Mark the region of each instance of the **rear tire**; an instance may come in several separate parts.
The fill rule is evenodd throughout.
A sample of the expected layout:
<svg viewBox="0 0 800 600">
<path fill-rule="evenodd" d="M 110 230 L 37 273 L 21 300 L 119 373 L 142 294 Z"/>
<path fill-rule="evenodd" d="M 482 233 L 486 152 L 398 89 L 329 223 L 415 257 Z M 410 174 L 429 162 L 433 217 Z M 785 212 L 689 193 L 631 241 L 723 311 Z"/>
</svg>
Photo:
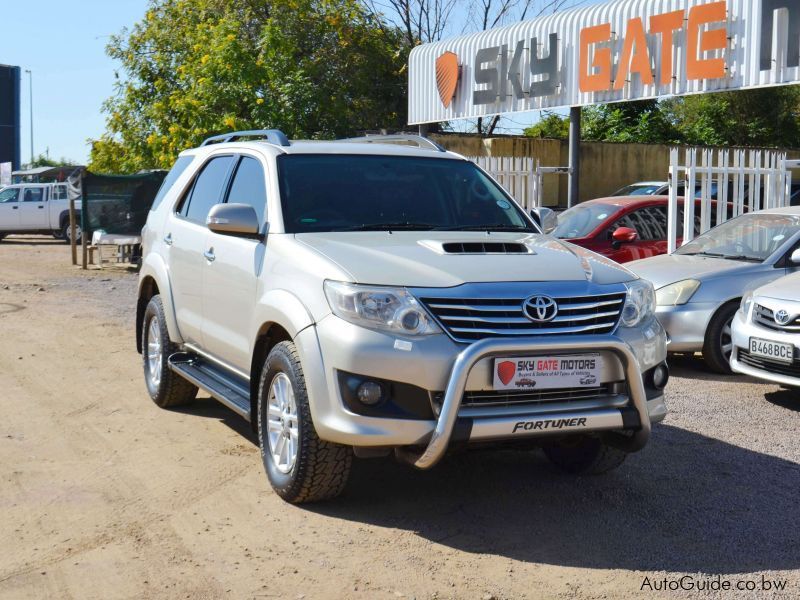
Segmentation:
<svg viewBox="0 0 800 600">
<path fill-rule="evenodd" d="M 61 239 L 65 240 L 66 244 L 71 244 L 71 229 L 69 221 L 67 221 L 62 228 L 61 233 Z M 82 230 L 80 225 L 76 223 L 75 229 L 76 233 L 76 244 L 80 244 L 82 239 Z"/>
<path fill-rule="evenodd" d="M 285 501 L 295 504 L 332 499 L 340 494 L 346 486 L 352 462 L 353 451 L 350 447 L 323 441 L 318 437 L 312 419 L 302 367 L 296 348 L 292 342 L 285 341 L 277 344 L 268 354 L 261 373 L 258 394 L 258 433 L 263 464 L 272 488 Z"/>
<path fill-rule="evenodd" d="M 558 444 L 543 447 L 545 455 L 555 466 L 568 473 L 578 475 L 599 475 L 610 471 L 620 466 L 626 459 L 627 453 L 619 449 L 605 444 L 597 437 L 582 437 L 575 439 L 569 438 Z"/>
<path fill-rule="evenodd" d="M 164 309 L 159 295 L 155 295 L 151 299 L 146 308 L 143 320 L 142 331 L 142 349 L 143 367 L 146 386 L 149 394 L 154 403 L 161 408 L 166 408 L 178 406 L 190 403 L 195 399 L 198 388 L 180 376 L 169 368 L 168 361 L 169 356 L 178 351 L 178 347 L 170 340 L 167 328 Z"/>
<path fill-rule="evenodd" d="M 738 309 L 739 302 L 729 302 L 721 307 L 712 318 L 707 329 L 702 354 L 709 368 L 713 371 L 720 374 L 733 374 L 729 363 L 733 344 L 731 327 L 734 316 Z"/>
</svg>

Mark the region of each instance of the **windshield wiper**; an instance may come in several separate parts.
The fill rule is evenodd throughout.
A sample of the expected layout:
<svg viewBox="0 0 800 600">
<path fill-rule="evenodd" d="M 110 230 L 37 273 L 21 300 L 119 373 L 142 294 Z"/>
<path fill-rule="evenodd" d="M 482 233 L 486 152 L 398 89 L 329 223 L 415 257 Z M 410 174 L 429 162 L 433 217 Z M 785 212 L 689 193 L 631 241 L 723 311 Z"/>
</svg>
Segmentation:
<svg viewBox="0 0 800 600">
<path fill-rule="evenodd" d="M 367 231 L 371 230 L 376 231 L 415 230 L 423 230 L 428 231 L 434 229 L 432 225 L 424 223 L 400 222 L 389 222 L 385 223 L 371 223 L 352 226 L 339 229 L 337 228 L 338 231 Z"/>
<path fill-rule="evenodd" d="M 509 225 L 510 224 L 490 224 L 486 225 L 461 225 L 441 227 L 435 227 L 434 229 L 438 231 L 495 231 L 534 232 L 532 228 Z"/>
<path fill-rule="evenodd" d="M 728 260 L 733 260 L 750 261 L 761 262 L 764 260 L 762 258 L 753 256 L 745 255 L 728 255 L 720 253 L 702 252 L 697 252 L 693 253 L 685 253 L 685 255 L 692 256 L 703 256 L 716 258 L 720 258 Z"/>
</svg>

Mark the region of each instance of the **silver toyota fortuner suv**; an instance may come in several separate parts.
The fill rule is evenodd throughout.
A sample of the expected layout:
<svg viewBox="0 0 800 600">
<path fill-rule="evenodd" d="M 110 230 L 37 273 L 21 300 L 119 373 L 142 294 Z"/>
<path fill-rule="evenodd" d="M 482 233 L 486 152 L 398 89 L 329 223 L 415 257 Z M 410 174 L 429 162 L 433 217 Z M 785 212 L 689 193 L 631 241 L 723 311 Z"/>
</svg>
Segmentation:
<svg viewBox="0 0 800 600">
<path fill-rule="evenodd" d="M 551 462 L 572 473 L 600 473 L 615 467 L 648 442 L 652 424 L 665 416 L 664 390 L 668 377 L 665 333 L 654 317 L 653 286 L 599 255 L 542 234 L 536 222 L 494 180 L 474 164 L 420 136 L 378 136 L 332 142 L 291 142 L 278 130 L 220 135 L 180 155 L 154 202 L 143 235 L 143 260 L 138 291 L 137 338 L 148 393 L 160 408 L 191 403 L 199 388 L 254 424 L 266 473 L 276 493 L 295 504 L 334 497 L 344 489 L 353 457 L 395 456 L 423 470 L 434 466 L 451 449 L 481 446 L 541 447 Z"/>
</svg>

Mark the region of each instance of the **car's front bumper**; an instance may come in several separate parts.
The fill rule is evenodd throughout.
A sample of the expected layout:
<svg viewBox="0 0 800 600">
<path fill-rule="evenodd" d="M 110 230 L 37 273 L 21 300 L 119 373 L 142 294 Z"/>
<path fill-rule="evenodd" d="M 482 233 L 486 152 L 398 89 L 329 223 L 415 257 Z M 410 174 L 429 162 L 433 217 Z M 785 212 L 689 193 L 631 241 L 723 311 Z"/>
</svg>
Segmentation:
<svg viewBox="0 0 800 600">
<path fill-rule="evenodd" d="M 641 374 L 664 362 L 666 355 L 664 331 L 655 319 L 642 328 L 618 330 L 615 335 L 560 336 L 506 340 L 491 339 L 469 344 L 457 344 L 442 334 L 411 340 L 354 326 L 333 315 L 298 333 L 296 340 L 302 361 L 315 427 L 321 439 L 358 447 L 424 447 L 426 451 L 413 460 L 424 469 L 438 461 L 458 428 L 458 441 L 474 442 L 584 432 L 626 432 L 626 439 L 619 439 L 633 451 L 646 443 L 651 423 L 662 420 L 666 413 L 663 392 L 645 392 Z M 603 358 L 602 382 L 625 382 L 628 392 L 623 402 L 600 404 L 588 411 L 567 406 L 522 407 L 514 410 L 485 410 L 471 413 L 460 408 L 463 391 L 492 390 L 493 357 L 547 355 L 597 351 Z M 342 371 L 413 385 L 434 392 L 444 392 L 442 401 L 430 419 L 393 418 L 366 416 L 349 410 L 342 398 L 339 375 Z"/>
<path fill-rule="evenodd" d="M 689 303 L 683 305 L 675 306 L 658 306 L 656 312 L 657 318 L 666 331 L 669 337 L 669 352 L 698 352 L 702 350 L 707 327 L 713 315 L 719 307 L 718 303 Z"/>
<path fill-rule="evenodd" d="M 740 310 L 735 314 L 732 326 L 733 349 L 730 363 L 733 371 L 782 385 L 800 387 L 800 362 L 797 357 L 800 356 L 800 336 L 796 333 L 784 332 L 760 327 L 748 319 Z M 794 367 L 777 362 L 763 359 L 744 361 L 741 352 L 749 350 L 751 337 L 794 345 L 795 351 L 795 358 Z M 790 371 L 796 371 L 798 375 L 791 375 Z"/>
</svg>

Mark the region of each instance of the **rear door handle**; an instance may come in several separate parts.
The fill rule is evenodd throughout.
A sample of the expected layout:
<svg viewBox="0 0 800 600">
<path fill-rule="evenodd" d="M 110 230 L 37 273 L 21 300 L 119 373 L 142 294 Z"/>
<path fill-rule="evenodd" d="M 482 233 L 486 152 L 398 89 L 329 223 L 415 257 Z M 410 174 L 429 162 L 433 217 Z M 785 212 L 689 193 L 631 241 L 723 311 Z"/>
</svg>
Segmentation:
<svg viewBox="0 0 800 600">
<path fill-rule="evenodd" d="M 215 260 L 215 256 L 213 248 L 210 248 L 210 249 L 204 252 L 204 257 L 205 257 L 207 261 L 212 262 Z"/>
<path fill-rule="evenodd" d="M 14 210 L 18 210 L 19 207 L 17 206 L 13 206 L 12 209 Z"/>
<path fill-rule="evenodd" d="M 41 210 L 42 209 L 44 209 L 44 206 L 43 205 L 39 205 L 37 208 Z"/>
<path fill-rule="evenodd" d="M 171 233 L 169 233 L 163 238 L 163 242 L 168 246 L 171 246 L 173 243 L 173 241 Z"/>
</svg>

